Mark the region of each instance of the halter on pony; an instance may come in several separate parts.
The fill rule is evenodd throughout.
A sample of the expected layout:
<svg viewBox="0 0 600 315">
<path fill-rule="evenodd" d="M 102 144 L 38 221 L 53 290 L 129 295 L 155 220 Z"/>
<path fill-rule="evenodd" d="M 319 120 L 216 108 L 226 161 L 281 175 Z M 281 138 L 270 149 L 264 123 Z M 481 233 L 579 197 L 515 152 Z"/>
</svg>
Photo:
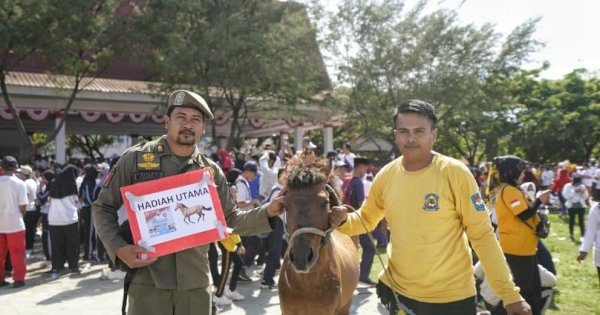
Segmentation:
<svg viewBox="0 0 600 315">
<path fill-rule="evenodd" d="M 305 228 L 300 228 L 296 230 L 292 234 L 287 240 L 288 244 L 292 244 L 293 240 L 298 236 L 304 234 L 314 234 L 322 237 L 322 244 L 327 245 L 329 241 L 331 232 L 335 229 L 331 227 L 324 231 L 317 228 L 311 227 L 303 227 Z M 328 183 L 325 188 L 328 194 L 331 206 L 340 206 L 339 199 L 334 189 Z M 287 231 L 287 221 L 285 225 Z"/>
</svg>

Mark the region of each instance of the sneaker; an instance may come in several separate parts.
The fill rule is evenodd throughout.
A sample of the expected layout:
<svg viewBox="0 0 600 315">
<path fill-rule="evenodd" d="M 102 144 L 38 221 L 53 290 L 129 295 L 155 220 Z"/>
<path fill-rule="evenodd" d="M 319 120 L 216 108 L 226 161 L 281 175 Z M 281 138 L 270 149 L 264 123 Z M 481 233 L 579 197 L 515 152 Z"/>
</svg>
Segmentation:
<svg viewBox="0 0 600 315">
<path fill-rule="evenodd" d="M 5 287 L 10 285 L 10 282 L 5 281 L 1 281 L 3 282 L 0 282 L 0 287 Z"/>
<path fill-rule="evenodd" d="M 229 305 L 232 304 L 232 300 L 231 300 L 224 295 L 223 295 L 220 297 L 215 296 L 213 300 L 214 303 L 219 306 Z"/>
<path fill-rule="evenodd" d="M 55 270 L 51 270 L 53 271 L 50 271 L 49 276 L 51 280 L 53 280 L 59 278 L 61 274 L 60 275 L 60 271 Z"/>
<path fill-rule="evenodd" d="M 14 281 L 12 288 L 20 288 L 24 286 L 25 286 L 25 282 L 23 281 Z"/>
<path fill-rule="evenodd" d="M 233 301 L 236 301 L 243 300 L 245 297 L 238 292 L 237 290 L 233 291 L 230 291 L 230 290 L 228 287 L 225 291 L 224 295 L 229 299 Z"/>
<path fill-rule="evenodd" d="M 263 280 L 260 285 L 261 288 L 264 289 L 269 289 L 269 290 L 277 288 L 277 285 L 273 282 L 274 283 L 268 282 Z"/>
<path fill-rule="evenodd" d="M 250 282 L 253 280 L 246 274 L 245 269 L 241 269 L 239 274 L 238 276 L 238 280 L 244 282 Z"/>
</svg>

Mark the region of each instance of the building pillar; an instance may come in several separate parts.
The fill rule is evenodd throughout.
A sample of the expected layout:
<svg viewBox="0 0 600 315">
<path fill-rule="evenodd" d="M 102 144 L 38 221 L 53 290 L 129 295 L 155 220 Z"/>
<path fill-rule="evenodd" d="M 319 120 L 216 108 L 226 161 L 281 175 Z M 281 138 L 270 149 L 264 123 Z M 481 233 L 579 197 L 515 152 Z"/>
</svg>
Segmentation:
<svg viewBox="0 0 600 315">
<path fill-rule="evenodd" d="M 137 135 L 130 135 L 130 142 L 129 146 L 133 146 L 139 143 L 139 136 Z"/>
<path fill-rule="evenodd" d="M 56 162 L 63 165 L 66 164 L 66 137 L 65 133 L 66 125 L 66 120 L 60 129 L 56 136 L 54 140 L 55 144 L 55 158 Z M 55 129 L 59 126 L 63 113 L 58 111 L 55 115 Z"/>
<path fill-rule="evenodd" d="M 289 132 L 285 130 L 281 130 L 279 134 L 279 148 L 283 148 L 285 144 L 288 144 L 288 138 Z"/>
<path fill-rule="evenodd" d="M 324 145 L 324 152 L 325 156 L 328 152 L 330 152 L 334 150 L 333 141 L 333 125 L 328 123 L 327 123 L 323 125 Z"/>
<path fill-rule="evenodd" d="M 301 151 L 302 149 L 302 142 L 304 134 L 304 129 L 302 125 L 300 125 L 294 128 L 294 145 L 297 151 Z"/>
</svg>

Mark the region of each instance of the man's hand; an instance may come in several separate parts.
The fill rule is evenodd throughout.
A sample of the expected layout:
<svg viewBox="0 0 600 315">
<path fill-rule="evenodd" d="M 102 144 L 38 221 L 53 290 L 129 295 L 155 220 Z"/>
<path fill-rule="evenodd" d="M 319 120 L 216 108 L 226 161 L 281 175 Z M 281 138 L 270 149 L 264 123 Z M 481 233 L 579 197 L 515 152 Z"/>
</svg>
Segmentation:
<svg viewBox="0 0 600 315">
<path fill-rule="evenodd" d="M 136 245 L 128 245 L 121 247 L 117 250 L 116 255 L 117 257 L 131 268 L 138 268 L 145 267 L 155 262 L 158 258 L 154 258 L 143 260 L 139 259 L 136 255 L 145 253 L 149 252 L 144 248 L 140 246 Z"/>
<path fill-rule="evenodd" d="M 507 315 L 532 315 L 532 311 L 530 306 L 527 302 L 523 301 L 519 301 L 519 302 L 512 303 L 505 306 L 505 309 L 507 313 Z"/>
<path fill-rule="evenodd" d="M 581 261 L 585 259 L 587 256 L 587 252 L 580 251 L 579 254 L 576 259 L 577 259 L 577 261 L 581 263 Z"/>
<path fill-rule="evenodd" d="M 346 207 L 350 208 L 349 206 L 345 205 L 341 206 L 337 206 L 333 207 L 332 208 L 329 214 L 329 227 L 334 229 L 337 228 L 344 223 L 347 219 L 348 210 Z"/>
<path fill-rule="evenodd" d="M 274 217 L 279 215 L 282 214 L 285 209 L 285 196 L 287 192 L 286 188 L 285 188 L 280 191 L 280 192 L 277 197 L 270 202 L 267 208 L 267 216 L 270 217 Z"/>
</svg>

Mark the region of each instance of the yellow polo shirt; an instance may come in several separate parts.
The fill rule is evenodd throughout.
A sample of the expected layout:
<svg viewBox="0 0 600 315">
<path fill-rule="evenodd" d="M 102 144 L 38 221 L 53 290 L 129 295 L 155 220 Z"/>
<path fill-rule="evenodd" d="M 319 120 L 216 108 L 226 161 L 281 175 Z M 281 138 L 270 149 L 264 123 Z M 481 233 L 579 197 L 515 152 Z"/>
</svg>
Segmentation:
<svg viewBox="0 0 600 315">
<path fill-rule="evenodd" d="M 506 304 L 522 300 L 518 289 L 510 279 L 510 275 L 503 255 L 496 239 L 484 204 L 475 181 L 467 167 L 461 162 L 434 152 L 433 162 L 424 169 L 414 172 L 406 171 L 402 165 L 402 156 L 388 164 L 375 176 L 369 195 L 358 212 L 349 215 L 348 220 L 339 229 L 346 234 L 355 235 L 365 232 L 360 220 L 364 220 L 371 231 L 384 216 L 389 224 L 391 237 L 387 252 L 389 259 L 385 270 L 380 276 L 381 281 L 403 295 L 419 301 L 431 303 L 446 303 L 464 299 L 476 295 L 471 255 L 467 239 L 471 242 L 481 260 L 490 285 Z"/>
<path fill-rule="evenodd" d="M 540 221 L 537 215 L 525 221 L 533 228 L 526 226 L 517 215 L 526 210 L 529 203 L 526 197 L 518 188 L 508 185 L 504 185 L 499 188 L 495 203 L 495 208 L 498 219 L 498 223 L 499 241 L 504 253 L 522 256 L 532 256 L 536 254 L 537 249 L 538 239 L 533 230 Z"/>
</svg>

